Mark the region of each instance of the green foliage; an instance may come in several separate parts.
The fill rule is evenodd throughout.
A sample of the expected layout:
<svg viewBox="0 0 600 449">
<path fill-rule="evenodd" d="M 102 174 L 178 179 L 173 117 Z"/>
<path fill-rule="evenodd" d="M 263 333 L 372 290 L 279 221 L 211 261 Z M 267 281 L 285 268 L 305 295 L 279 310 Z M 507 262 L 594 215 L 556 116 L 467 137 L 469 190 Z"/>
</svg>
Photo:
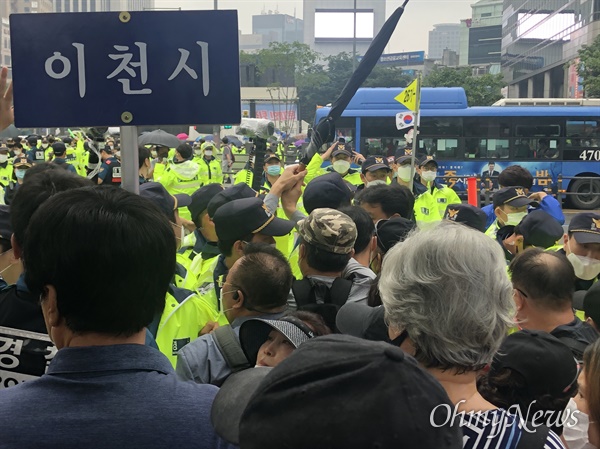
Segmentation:
<svg viewBox="0 0 600 449">
<path fill-rule="evenodd" d="M 595 39 L 591 45 L 584 45 L 579 51 L 579 61 L 577 64 L 577 68 L 580 75 L 583 79 L 584 93 L 585 97 L 590 98 L 600 98 L 600 35 L 595 38 Z"/>
<path fill-rule="evenodd" d="M 473 76 L 471 69 L 467 67 L 457 68 L 442 67 L 437 68 L 426 77 L 423 82 L 423 87 L 463 87 L 466 93 L 469 106 L 489 106 L 502 98 L 501 90 L 505 85 L 502 75 L 492 75 L 488 74 L 481 76 Z"/>
</svg>

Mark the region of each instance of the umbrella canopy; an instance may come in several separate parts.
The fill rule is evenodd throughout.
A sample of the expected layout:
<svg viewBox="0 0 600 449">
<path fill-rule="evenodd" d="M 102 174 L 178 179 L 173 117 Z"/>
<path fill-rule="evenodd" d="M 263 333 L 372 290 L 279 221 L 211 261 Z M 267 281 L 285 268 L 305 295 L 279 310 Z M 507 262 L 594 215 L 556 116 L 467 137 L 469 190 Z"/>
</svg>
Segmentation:
<svg viewBox="0 0 600 449">
<path fill-rule="evenodd" d="M 207 142 L 212 141 L 214 140 L 214 136 L 212 135 L 207 135 L 202 138 Z"/>
<path fill-rule="evenodd" d="M 176 136 L 179 140 L 183 141 L 187 141 L 189 137 L 188 134 L 185 133 L 181 133 Z"/>
<path fill-rule="evenodd" d="M 231 144 L 236 145 L 234 146 L 239 147 L 243 145 L 243 144 L 238 137 L 231 135 L 230 136 L 226 136 Z"/>
<path fill-rule="evenodd" d="M 171 148 L 175 148 L 179 146 L 182 142 L 175 136 L 164 131 L 159 129 L 145 134 L 141 135 L 139 139 L 139 145 L 154 145 L 165 146 Z"/>
<path fill-rule="evenodd" d="M 294 142 L 294 145 L 297 147 L 303 146 L 301 145 L 305 143 L 305 140 L 303 139 L 301 139 Z"/>
</svg>

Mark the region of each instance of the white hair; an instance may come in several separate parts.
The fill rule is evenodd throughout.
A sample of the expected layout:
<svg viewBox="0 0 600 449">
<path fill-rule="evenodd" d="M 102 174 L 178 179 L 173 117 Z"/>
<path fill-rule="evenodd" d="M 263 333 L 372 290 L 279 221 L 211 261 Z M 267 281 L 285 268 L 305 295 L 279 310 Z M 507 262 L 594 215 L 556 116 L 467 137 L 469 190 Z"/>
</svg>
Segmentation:
<svg viewBox="0 0 600 449">
<path fill-rule="evenodd" d="M 508 276 L 503 251 L 498 243 L 483 233 L 453 222 L 443 222 L 435 228 L 414 233 L 403 242 L 396 245 L 387 253 L 383 263 L 379 287 L 389 326 L 400 331 L 406 331 L 416 350 L 415 358 L 426 367 L 453 368 L 461 371 L 478 370 L 491 361 L 508 329 L 514 322 L 514 303 L 512 297 L 512 286 Z"/>
</svg>

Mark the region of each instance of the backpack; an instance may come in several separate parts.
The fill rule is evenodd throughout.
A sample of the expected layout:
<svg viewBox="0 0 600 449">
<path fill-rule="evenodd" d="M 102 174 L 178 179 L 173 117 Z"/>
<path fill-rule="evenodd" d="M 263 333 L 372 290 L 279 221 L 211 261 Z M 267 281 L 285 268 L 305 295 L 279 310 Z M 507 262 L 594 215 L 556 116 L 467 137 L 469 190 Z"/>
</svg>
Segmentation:
<svg viewBox="0 0 600 449">
<path fill-rule="evenodd" d="M 211 334 L 219 350 L 223 356 L 228 366 L 234 374 L 235 373 L 250 368 L 252 368 L 242 349 L 238 338 L 233 329 L 229 324 L 224 326 L 221 326 L 213 330 Z"/>
<path fill-rule="evenodd" d="M 292 290 L 298 309 L 315 313 L 321 316 L 327 325 L 332 331 L 337 332 L 336 323 L 336 317 L 339 310 L 346 302 L 354 282 L 343 278 L 336 278 L 331 287 L 327 287 L 321 282 L 314 283 L 309 279 L 305 279 L 293 281 Z M 317 302 L 316 289 L 326 288 L 322 304 Z"/>
</svg>

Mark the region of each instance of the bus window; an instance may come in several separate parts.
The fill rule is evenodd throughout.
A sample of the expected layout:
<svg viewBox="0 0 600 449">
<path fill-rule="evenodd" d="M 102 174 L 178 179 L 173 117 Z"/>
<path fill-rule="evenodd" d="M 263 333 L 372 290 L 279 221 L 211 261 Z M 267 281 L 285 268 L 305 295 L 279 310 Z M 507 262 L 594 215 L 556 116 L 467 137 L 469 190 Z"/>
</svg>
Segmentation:
<svg viewBox="0 0 600 449">
<path fill-rule="evenodd" d="M 487 159 L 509 158 L 509 139 L 487 139 L 465 138 L 465 156 L 470 159 L 476 159 L 478 158 Z"/>
<path fill-rule="evenodd" d="M 458 139 L 430 138 L 419 138 L 419 150 L 417 156 L 421 157 L 426 155 L 435 157 L 437 159 L 449 159 L 456 158 L 458 154 Z"/>
<path fill-rule="evenodd" d="M 421 135 L 428 137 L 439 136 L 458 137 L 462 137 L 462 119 L 454 117 L 422 117 L 419 131 Z"/>
<path fill-rule="evenodd" d="M 509 154 L 510 123 L 507 118 L 499 117 L 465 117 L 464 122 L 465 146 L 465 157 L 469 159 L 476 159 L 481 158 L 485 159 L 508 158 Z"/>
<path fill-rule="evenodd" d="M 559 158 L 558 139 L 544 138 L 533 141 L 534 147 L 534 157 L 537 159 L 555 159 Z"/>
<path fill-rule="evenodd" d="M 595 120 L 587 120 L 583 121 L 567 120 L 566 125 L 566 147 L 575 149 L 584 148 L 598 148 L 600 145 L 600 123 Z"/>
</svg>

